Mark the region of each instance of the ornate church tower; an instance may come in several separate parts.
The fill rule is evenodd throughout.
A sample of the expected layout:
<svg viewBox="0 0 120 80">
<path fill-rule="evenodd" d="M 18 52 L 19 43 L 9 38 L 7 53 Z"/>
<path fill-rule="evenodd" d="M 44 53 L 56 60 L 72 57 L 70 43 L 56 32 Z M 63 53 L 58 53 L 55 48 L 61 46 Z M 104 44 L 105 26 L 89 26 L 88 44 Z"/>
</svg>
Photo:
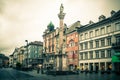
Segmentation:
<svg viewBox="0 0 120 80">
<path fill-rule="evenodd" d="M 65 12 L 64 14 L 63 11 L 64 9 L 63 4 L 61 4 L 60 9 L 60 14 L 59 12 L 58 16 L 60 20 L 59 29 L 59 57 L 58 55 L 59 61 L 59 71 L 63 71 L 63 69 L 65 64 L 64 60 L 65 62 L 64 58 L 63 49 L 63 43 L 64 45 L 63 41 L 64 37 L 64 32 L 63 34 L 64 30 L 64 21 L 63 21 L 65 16 Z"/>
</svg>

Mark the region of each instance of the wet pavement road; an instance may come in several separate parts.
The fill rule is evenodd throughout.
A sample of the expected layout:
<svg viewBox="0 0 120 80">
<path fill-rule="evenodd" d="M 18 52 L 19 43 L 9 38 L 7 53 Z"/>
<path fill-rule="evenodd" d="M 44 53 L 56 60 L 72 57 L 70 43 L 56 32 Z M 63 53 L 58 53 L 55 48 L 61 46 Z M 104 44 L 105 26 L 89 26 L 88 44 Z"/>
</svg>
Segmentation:
<svg viewBox="0 0 120 80">
<path fill-rule="evenodd" d="M 1 69 L 0 70 L 0 80 L 24 80 L 24 78 L 27 79 L 28 78 L 32 78 L 33 76 L 26 74 L 20 72 L 16 70 L 7 68 L 3 68 Z"/>
<path fill-rule="evenodd" d="M 79 75 L 56 75 L 56 76 L 41 74 L 37 74 L 37 72 L 35 71 L 31 71 L 27 72 L 19 71 L 14 69 L 8 68 L 2 68 L 4 69 L 0 69 L 0 80 L 120 80 L 120 75 L 117 75 L 113 73 L 109 74 L 105 73 L 104 74 L 98 73 L 86 73 L 88 74 L 84 73 L 80 73 Z"/>
<path fill-rule="evenodd" d="M 48 75 L 49 79 L 47 80 L 120 80 L 120 75 L 117 75 L 113 73 L 109 74 L 105 73 L 104 74 L 98 73 L 86 73 L 88 74 L 84 73 L 80 73 L 79 75 L 70 75 L 64 76 L 66 75 L 62 76 L 53 76 L 53 77 Z"/>
</svg>

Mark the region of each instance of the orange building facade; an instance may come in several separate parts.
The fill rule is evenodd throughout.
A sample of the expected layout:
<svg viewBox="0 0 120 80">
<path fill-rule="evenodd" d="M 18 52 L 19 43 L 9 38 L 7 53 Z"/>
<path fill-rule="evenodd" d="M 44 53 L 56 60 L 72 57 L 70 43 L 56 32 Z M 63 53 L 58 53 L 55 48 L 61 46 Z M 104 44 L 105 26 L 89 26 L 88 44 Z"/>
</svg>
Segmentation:
<svg viewBox="0 0 120 80">
<path fill-rule="evenodd" d="M 76 28 L 77 27 L 80 25 L 80 22 L 78 21 L 76 22 L 71 26 L 70 27 L 67 32 L 66 37 L 66 47 L 67 61 L 67 65 L 69 69 L 69 70 L 73 70 L 73 69 L 77 68 L 79 62 L 78 58 L 79 60 L 78 49 L 78 38 L 79 40 L 78 35 Z"/>
</svg>

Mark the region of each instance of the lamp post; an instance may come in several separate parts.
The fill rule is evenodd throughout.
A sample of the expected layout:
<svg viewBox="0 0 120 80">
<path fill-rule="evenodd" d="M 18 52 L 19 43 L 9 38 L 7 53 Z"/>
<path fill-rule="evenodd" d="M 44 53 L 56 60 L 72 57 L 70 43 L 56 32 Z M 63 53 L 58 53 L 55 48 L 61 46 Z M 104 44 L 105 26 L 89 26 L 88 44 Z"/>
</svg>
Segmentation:
<svg viewBox="0 0 120 80">
<path fill-rule="evenodd" d="M 26 44 L 27 43 L 26 47 L 27 45 L 27 57 L 26 61 L 27 67 L 28 69 L 29 60 L 28 59 L 28 40 L 25 40 Z"/>
</svg>

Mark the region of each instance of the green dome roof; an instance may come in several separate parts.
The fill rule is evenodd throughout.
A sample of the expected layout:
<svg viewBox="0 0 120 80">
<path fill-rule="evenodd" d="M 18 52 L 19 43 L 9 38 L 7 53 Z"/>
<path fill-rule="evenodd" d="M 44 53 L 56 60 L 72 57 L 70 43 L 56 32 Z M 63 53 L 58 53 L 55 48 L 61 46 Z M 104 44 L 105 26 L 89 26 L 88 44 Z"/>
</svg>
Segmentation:
<svg viewBox="0 0 120 80">
<path fill-rule="evenodd" d="M 54 30 L 54 26 L 52 22 L 50 22 L 47 27 L 49 31 L 53 31 Z"/>
</svg>

